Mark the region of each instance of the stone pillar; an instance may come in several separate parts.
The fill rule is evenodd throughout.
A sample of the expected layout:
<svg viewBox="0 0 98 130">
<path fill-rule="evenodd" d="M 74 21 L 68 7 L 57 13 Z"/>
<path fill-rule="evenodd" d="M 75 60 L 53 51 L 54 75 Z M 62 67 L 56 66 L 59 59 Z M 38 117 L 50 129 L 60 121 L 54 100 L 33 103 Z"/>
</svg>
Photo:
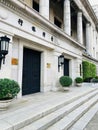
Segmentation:
<svg viewBox="0 0 98 130">
<path fill-rule="evenodd" d="M 89 54 L 90 54 L 90 41 L 91 43 L 90 36 L 90 23 L 86 23 L 86 49 Z"/>
<path fill-rule="evenodd" d="M 49 0 L 40 0 L 39 9 L 40 7 L 40 14 L 49 20 Z"/>
<path fill-rule="evenodd" d="M 54 52 L 53 56 L 53 60 L 52 73 L 52 91 L 57 91 L 58 89 L 59 84 L 58 79 L 59 79 L 58 74 L 58 56 L 59 56 L 57 52 Z"/>
<path fill-rule="evenodd" d="M 41 55 L 41 92 L 46 92 L 47 90 L 47 83 L 48 85 L 47 76 L 47 70 L 46 66 L 47 60 L 47 51 L 44 51 Z"/>
<path fill-rule="evenodd" d="M 64 32 L 68 34 L 69 35 L 71 35 L 71 17 L 70 4 L 70 0 L 64 0 Z"/>
<path fill-rule="evenodd" d="M 83 44 L 83 29 L 82 16 L 82 12 L 78 12 L 77 17 L 77 39 L 79 43 Z"/>
<path fill-rule="evenodd" d="M 96 57 L 96 46 L 97 42 L 96 35 L 96 30 L 94 28 L 93 33 L 93 43 L 92 41 L 93 45 L 92 44 L 93 52 L 93 57 L 97 58 Z"/>
</svg>

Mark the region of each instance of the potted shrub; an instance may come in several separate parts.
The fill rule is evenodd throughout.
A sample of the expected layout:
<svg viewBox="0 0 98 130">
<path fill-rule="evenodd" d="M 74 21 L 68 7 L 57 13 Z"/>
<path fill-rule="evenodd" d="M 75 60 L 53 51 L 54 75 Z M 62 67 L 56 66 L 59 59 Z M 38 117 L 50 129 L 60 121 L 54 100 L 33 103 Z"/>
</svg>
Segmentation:
<svg viewBox="0 0 98 130">
<path fill-rule="evenodd" d="M 98 83 L 98 79 L 96 78 L 94 78 L 90 81 L 93 83 Z"/>
<path fill-rule="evenodd" d="M 72 81 L 71 77 L 67 76 L 61 76 L 59 80 L 59 81 L 62 86 L 64 90 L 69 90 L 70 85 L 72 84 Z"/>
<path fill-rule="evenodd" d="M 3 108 L 3 110 L 7 108 L 9 105 L 12 99 L 16 97 L 20 90 L 19 84 L 15 81 L 10 79 L 4 78 L 5 79 L 0 79 L 0 110 L 2 110 Z"/>
<path fill-rule="evenodd" d="M 95 76 L 95 79 L 98 79 L 98 76 Z"/>
<path fill-rule="evenodd" d="M 81 86 L 83 81 L 83 78 L 79 77 L 76 77 L 75 80 L 77 86 Z"/>
</svg>

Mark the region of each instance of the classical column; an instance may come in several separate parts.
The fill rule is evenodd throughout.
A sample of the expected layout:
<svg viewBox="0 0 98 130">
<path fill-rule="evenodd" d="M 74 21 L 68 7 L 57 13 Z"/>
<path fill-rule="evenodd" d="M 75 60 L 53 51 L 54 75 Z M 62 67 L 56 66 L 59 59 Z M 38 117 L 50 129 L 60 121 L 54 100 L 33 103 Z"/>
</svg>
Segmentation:
<svg viewBox="0 0 98 130">
<path fill-rule="evenodd" d="M 78 12 L 77 17 L 77 39 L 79 43 L 83 44 L 83 29 L 82 16 L 82 12 Z"/>
<path fill-rule="evenodd" d="M 93 42 L 92 46 L 93 50 L 92 53 L 93 51 L 93 57 L 96 57 L 96 46 L 97 42 L 96 35 L 96 30 L 94 28 L 93 33 L 93 38 L 92 42 Z"/>
<path fill-rule="evenodd" d="M 69 35 L 71 35 L 71 17 L 70 4 L 70 0 L 64 0 L 64 32 L 68 34 Z"/>
<path fill-rule="evenodd" d="M 40 7 L 40 14 L 49 20 L 49 0 L 40 0 L 39 9 Z"/>
<path fill-rule="evenodd" d="M 91 43 L 90 36 L 90 23 L 86 23 L 86 49 L 89 54 L 90 54 L 90 41 Z"/>
</svg>

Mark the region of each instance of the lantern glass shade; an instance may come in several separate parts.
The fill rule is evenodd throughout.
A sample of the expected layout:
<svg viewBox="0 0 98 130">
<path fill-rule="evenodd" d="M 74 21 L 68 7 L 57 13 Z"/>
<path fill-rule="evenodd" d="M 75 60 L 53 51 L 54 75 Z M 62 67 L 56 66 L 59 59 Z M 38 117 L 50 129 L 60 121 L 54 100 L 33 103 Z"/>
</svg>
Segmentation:
<svg viewBox="0 0 98 130">
<path fill-rule="evenodd" d="M 58 58 L 58 66 L 60 66 L 64 64 L 64 56 L 62 55 L 61 54 Z"/>
<path fill-rule="evenodd" d="M 62 55 L 59 56 L 59 61 L 62 66 L 64 63 L 64 56 Z"/>
<path fill-rule="evenodd" d="M 5 62 L 5 55 L 8 54 L 9 44 L 10 38 L 7 37 L 7 36 L 4 36 L 0 37 L 0 68 L 1 70 L 2 59 L 3 61 L 3 65 Z"/>
<path fill-rule="evenodd" d="M 64 57 L 65 56 L 61 55 L 61 63 L 63 66 L 64 62 Z"/>
<path fill-rule="evenodd" d="M 3 56 L 4 55 L 8 54 L 9 44 L 10 38 L 9 38 L 6 36 L 2 37 L 1 36 L 0 47 L 0 52 Z"/>
<path fill-rule="evenodd" d="M 58 71 L 60 71 L 60 65 L 61 67 L 64 63 L 64 56 L 62 55 L 61 54 L 58 58 Z"/>
</svg>

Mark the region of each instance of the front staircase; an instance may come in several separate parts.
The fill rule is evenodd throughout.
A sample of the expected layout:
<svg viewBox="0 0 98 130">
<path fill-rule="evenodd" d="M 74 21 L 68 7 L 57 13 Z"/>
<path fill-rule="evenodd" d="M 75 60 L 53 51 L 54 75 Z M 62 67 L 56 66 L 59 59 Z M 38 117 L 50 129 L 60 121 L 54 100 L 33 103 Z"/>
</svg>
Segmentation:
<svg viewBox="0 0 98 130">
<path fill-rule="evenodd" d="M 73 98 L 67 99 L 64 100 L 64 95 L 60 96 L 62 95 L 59 95 L 59 98 L 54 96 L 53 99 L 47 101 L 49 102 L 48 104 L 45 100 L 46 104 L 44 103 L 38 107 L 37 106 L 34 110 L 31 105 L 24 109 L 20 109 L 20 113 L 22 114 L 19 114 L 19 111 L 15 111 L 13 114 L 12 112 L 6 117 L 5 115 L 2 121 L 0 123 L 2 123 L 2 127 L 4 122 L 5 123 L 4 127 L 0 128 L 0 130 L 84 130 L 84 129 L 88 123 L 92 118 L 98 110 L 98 88 L 95 87 L 95 88 L 84 93 L 77 95 L 79 96 L 74 95 Z M 72 96 L 71 94 L 70 97 Z M 60 101 L 61 98 L 61 103 Z M 64 94 L 64 92 L 62 93 Z M 65 94 L 66 96 L 66 93 Z"/>
</svg>

